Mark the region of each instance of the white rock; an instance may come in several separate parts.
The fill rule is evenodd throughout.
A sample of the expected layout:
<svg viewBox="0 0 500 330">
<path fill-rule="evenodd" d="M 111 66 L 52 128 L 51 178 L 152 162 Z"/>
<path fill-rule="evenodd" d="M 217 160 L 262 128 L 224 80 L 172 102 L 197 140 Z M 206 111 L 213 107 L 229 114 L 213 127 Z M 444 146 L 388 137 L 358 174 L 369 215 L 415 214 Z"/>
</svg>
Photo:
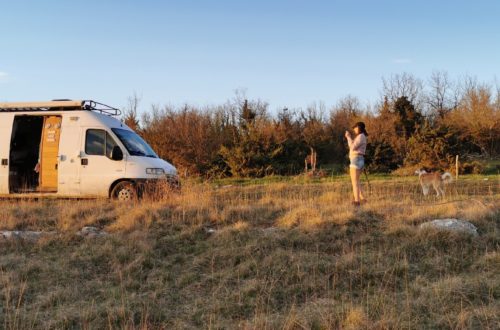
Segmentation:
<svg viewBox="0 0 500 330">
<path fill-rule="evenodd" d="M 45 235 L 51 235 L 55 233 L 51 232 L 29 231 L 0 231 L 0 239 L 9 240 L 20 239 L 28 241 L 36 241 Z"/>
<path fill-rule="evenodd" d="M 451 218 L 446 219 L 438 219 L 423 223 L 418 227 L 423 228 L 435 228 L 448 230 L 466 232 L 475 236 L 478 236 L 477 228 L 471 223 L 467 221 Z"/>
<path fill-rule="evenodd" d="M 85 237 L 91 237 L 91 238 L 95 237 L 108 235 L 108 233 L 99 229 L 100 228 L 90 226 L 86 226 L 81 229 L 81 230 L 77 232 L 77 235 Z"/>
<path fill-rule="evenodd" d="M 218 232 L 217 231 L 217 230 L 213 228 L 208 227 L 204 227 L 205 232 L 210 234 Z"/>
<path fill-rule="evenodd" d="M 278 229 L 277 227 L 266 227 L 268 228 L 263 228 L 262 230 L 265 235 L 270 235 L 275 233 L 279 230 Z"/>
</svg>

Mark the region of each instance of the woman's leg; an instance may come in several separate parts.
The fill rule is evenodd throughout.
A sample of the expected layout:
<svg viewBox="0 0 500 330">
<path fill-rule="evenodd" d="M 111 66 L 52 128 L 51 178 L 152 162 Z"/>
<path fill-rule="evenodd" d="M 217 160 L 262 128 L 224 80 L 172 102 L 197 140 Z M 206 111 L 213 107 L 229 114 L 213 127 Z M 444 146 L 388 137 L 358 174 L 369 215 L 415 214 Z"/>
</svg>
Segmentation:
<svg viewBox="0 0 500 330">
<path fill-rule="evenodd" d="M 350 167 L 350 174 L 353 191 L 354 200 L 355 202 L 359 202 L 360 199 L 359 198 L 358 182 L 357 173 L 359 170 L 355 169 L 357 168 Z"/>
<path fill-rule="evenodd" d="M 365 200 L 365 195 L 364 197 L 363 191 L 362 189 L 360 180 L 362 171 L 361 169 L 356 169 L 356 177 L 357 187 L 359 194 L 359 199 L 361 200 Z"/>
</svg>

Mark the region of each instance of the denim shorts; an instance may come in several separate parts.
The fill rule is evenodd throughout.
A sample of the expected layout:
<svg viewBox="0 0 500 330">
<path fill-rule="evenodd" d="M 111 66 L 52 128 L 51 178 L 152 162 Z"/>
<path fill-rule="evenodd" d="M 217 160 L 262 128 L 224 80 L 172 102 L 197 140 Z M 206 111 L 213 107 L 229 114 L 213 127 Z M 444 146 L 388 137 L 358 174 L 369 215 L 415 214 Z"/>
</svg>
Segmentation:
<svg viewBox="0 0 500 330">
<path fill-rule="evenodd" d="M 350 168 L 355 168 L 359 170 L 363 169 L 364 165 L 364 157 L 360 155 L 350 158 Z"/>
</svg>

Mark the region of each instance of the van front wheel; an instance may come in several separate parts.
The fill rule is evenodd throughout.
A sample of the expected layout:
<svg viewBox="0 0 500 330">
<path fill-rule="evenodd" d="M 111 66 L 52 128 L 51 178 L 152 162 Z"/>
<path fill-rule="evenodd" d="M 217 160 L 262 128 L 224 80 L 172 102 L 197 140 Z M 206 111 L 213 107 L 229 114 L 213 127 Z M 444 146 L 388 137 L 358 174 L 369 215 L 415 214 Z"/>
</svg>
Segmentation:
<svg viewBox="0 0 500 330">
<path fill-rule="evenodd" d="M 132 201 L 137 199 L 137 190 L 135 185 L 131 182 L 124 181 L 119 183 L 112 189 L 111 196 L 114 200 L 123 201 Z"/>
</svg>

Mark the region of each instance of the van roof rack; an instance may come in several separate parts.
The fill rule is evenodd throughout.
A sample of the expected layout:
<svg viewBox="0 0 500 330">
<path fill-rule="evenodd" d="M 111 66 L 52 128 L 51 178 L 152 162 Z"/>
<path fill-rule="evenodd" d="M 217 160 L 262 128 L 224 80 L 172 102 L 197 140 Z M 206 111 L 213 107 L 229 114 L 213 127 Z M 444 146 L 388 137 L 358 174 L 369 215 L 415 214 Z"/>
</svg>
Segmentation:
<svg viewBox="0 0 500 330">
<path fill-rule="evenodd" d="M 112 116 L 117 116 L 121 115 L 121 111 L 119 109 L 91 100 L 76 100 L 60 99 L 47 102 L 29 102 L 7 103 L 0 103 L 0 112 L 16 112 L 55 111 L 73 111 L 84 110 L 100 112 L 100 113 Z"/>
</svg>

